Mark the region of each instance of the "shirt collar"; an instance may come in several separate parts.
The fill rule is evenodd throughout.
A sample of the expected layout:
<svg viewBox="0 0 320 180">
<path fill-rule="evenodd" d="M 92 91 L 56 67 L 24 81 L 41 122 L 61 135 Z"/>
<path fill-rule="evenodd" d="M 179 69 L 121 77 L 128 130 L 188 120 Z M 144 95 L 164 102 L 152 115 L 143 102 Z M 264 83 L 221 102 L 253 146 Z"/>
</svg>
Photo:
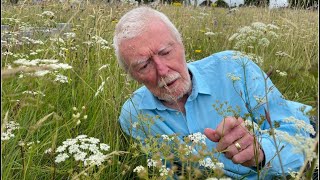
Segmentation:
<svg viewBox="0 0 320 180">
<path fill-rule="evenodd" d="M 191 71 L 192 77 L 192 91 L 189 97 L 188 96 L 188 101 L 192 101 L 193 100 L 197 97 L 199 93 L 202 94 L 210 94 L 210 90 L 208 86 L 203 77 L 195 67 L 190 64 L 188 64 L 188 69 L 190 73 Z M 158 98 L 156 98 L 144 85 L 143 90 L 143 95 L 142 100 L 139 106 L 139 109 L 152 109 L 165 110 L 169 109 L 168 107 L 164 106 Z"/>
</svg>

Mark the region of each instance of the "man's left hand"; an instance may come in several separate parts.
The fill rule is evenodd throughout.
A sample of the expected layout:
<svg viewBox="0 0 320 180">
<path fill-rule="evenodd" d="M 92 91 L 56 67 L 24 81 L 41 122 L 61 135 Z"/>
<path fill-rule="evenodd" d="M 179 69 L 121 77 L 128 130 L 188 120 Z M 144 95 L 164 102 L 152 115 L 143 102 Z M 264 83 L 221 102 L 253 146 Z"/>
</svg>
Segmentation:
<svg viewBox="0 0 320 180">
<path fill-rule="evenodd" d="M 208 128 L 205 129 L 204 134 L 212 141 L 218 143 L 216 147 L 218 151 L 223 152 L 227 158 L 232 160 L 236 164 L 240 164 L 244 166 L 251 167 L 257 166 L 256 157 L 258 155 L 258 164 L 264 160 L 264 153 L 259 143 L 255 136 L 250 133 L 249 130 L 245 127 L 244 122 L 242 118 L 226 117 L 222 121 L 218 126 L 216 130 Z M 256 153 L 254 152 L 256 148 Z"/>
</svg>

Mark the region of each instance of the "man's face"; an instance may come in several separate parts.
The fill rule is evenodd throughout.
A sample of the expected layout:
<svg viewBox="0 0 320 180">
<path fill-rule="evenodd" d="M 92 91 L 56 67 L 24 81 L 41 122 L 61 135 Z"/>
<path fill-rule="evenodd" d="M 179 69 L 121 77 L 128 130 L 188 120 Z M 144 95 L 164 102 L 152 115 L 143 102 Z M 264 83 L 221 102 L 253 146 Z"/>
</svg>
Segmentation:
<svg viewBox="0 0 320 180">
<path fill-rule="evenodd" d="M 191 82 L 185 59 L 184 48 L 182 44 L 178 42 L 164 23 L 158 20 L 156 20 L 148 25 L 149 29 L 133 39 L 123 40 L 119 46 L 121 54 L 128 68 L 128 70 L 132 77 L 139 82 L 144 84 L 155 96 L 162 100 L 169 102 L 173 102 L 187 94 L 191 89 Z"/>
</svg>

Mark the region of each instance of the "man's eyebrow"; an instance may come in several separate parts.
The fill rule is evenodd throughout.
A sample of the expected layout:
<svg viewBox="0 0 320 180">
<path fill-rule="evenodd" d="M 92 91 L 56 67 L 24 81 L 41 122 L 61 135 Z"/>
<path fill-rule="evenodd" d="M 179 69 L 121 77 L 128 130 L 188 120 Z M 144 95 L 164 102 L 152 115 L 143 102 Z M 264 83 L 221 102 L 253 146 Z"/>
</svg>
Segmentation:
<svg viewBox="0 0 320 180">
<path fill-rule="evenodd" d="M 141 64 L 146 63 L 144 62 L 148 61 L 148 59 L 139 59 L 139 60 L 131 64 L 132 67 L 134 68 L 140 65 Z"/>
<path fill-rule="evenodd" d="M 173 43 L 169 43 L 161 48 L 160 49 L 158 52 L 158 54 L 161 53 L 169 48 L 173 46 Z"/>
</svg>

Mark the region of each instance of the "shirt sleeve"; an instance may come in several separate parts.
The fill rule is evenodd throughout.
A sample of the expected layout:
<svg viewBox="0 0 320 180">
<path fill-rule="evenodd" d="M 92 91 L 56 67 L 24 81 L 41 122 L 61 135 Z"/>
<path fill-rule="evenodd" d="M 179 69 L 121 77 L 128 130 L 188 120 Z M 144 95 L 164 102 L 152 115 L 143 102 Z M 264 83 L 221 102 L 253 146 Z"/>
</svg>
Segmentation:
<svg viewBox="0 0 320 180">
<path fill-rule="evenodd" d="M 252 117 L 255 122 L 261 125 L 260 127 L 263 133 L 259 134 L 258 138 L 261 146 L 265 154 L 265 160 L 266 164 L 263 169 L 263 173 L 269 175 L 281 175 L 283 168 L 286 174 L 290 171 L 298 171 L 305 161 L 305 157 L 302 149 L 299 149 L 296 144 L 288 139 L 286 142 L 283 138 L 279 137 L 283 135 L 294 138 L 296 137 L 305 138 L 310 138 L 307 128 L 298 128 L 296 123 L 288 121 L 290 118 L 310 125 L 310 121 L 306 113 L 312 107 L 299 103 L 286 100 L 272 82 L 262 70 L 254 63 L 250 60 L 244 58 L 243 63 L 244 67 L 243 76 L 245 99 L 248 110 L 253 115 Z M 276 141 L 274 141 L 271 130 L 270 122 L 275 130 Z M 266 121 L 266 112 L 269 112 L 270 121 Z M 277 146 L 280 152 L 280 156 L 277 155 L 276 146 Z M 280 164 L 279 157 L 282 159 Z"/>
</svg>

